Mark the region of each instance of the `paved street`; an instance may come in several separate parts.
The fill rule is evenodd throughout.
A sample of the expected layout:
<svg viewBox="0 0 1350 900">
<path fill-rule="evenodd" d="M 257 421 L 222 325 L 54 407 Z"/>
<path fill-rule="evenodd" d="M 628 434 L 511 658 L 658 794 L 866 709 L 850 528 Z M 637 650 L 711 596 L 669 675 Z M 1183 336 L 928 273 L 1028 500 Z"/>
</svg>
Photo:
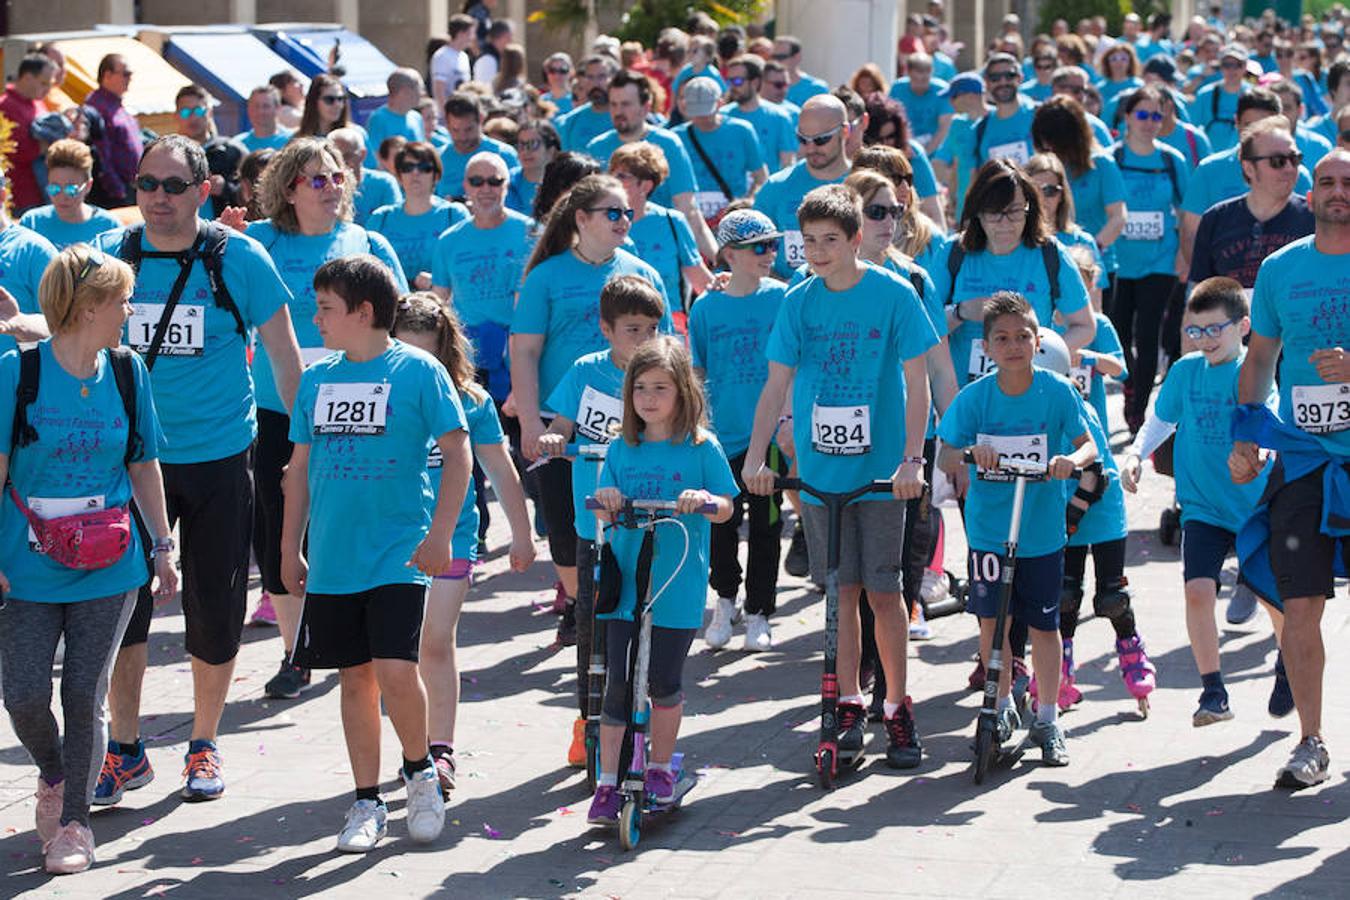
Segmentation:
<svg viewBox="0 0 1350 900">
<path fill-rule="evenodd" d="M 927 754 L 920 770 L 898 774 L 883 765 L 884 734 L 873 726 L 868 764 L 829 794 L 816 787 L 811 763 L 816 727 L 822 599 L 795 579 L 783 578 L 772 653 L 694 652 L 687 669 L 688 700 L 681 749 L 703 779 L 680 812 L 648 830 L 638 852 L 622 852 L 614 835 L 589 830 L 583 775 L 561 765 L 572 721 L 572 652 L 550 646 L 556 621 L 545 606 L 552 580 L 543 561 L 523 576 L 506 573 L 504 521 L 494 523 L 492 558 L 467 602 L 460 630 L 463 697 L 457 746 L 461 775 L 440 841 L 423 849 L 407 842 L 401 790 L 392 789 L 399 748 L 387 726 L 384 744 L 391 837 L 366 857 L 339 856 L 332 849 L 352 791 L 338 718 L 337 678 L 327 672 L 299 702 L 264 702 L 261 690 L 282 652 L 276 629 L 248 629 L 222 731 L 227 795 L 218 802 L 185 806 L 177 797 L 191 711 L 191 687 L 177 607 L 164 608 L 154 622 L 143 726 L 158 779 L 93 817 L 99 860 L 87 874 L 53 880 L 44 874 L 32 820 L 35 773 L 7 722 L 0 722 L 0 897 L 415 897 L 845 897 L 1343 897 L 1350 893 L 1350 699 L 1341 687 L 1349 678 L 1350 607 L 1343 595 L 1328 607 L 1327 739 L 1332 755 L 1332 781 L 1294 796 L 1270 787 L 1297 734 L 1297 719 L 1271 720 L 1265 711 L 1275 650 L 1265 614 L 1221 634 L 1235 721 L 1198 730 L 1189 723 L 1199 686 L 1185 637 L 1177 550 L 1159 544 L 1155 525 L 1172 483 L 1151 475 L 1131 512 L 1131 569 L 1139 625 L 1160 673 L 1151 718 L 1140 722 L 1118 675 L 1109 626 L 1088 619 L 1076 644 L 1084 702 L 1064 717 L 1072 764 L 1049 770 L 1027 760 L 976 788 L 970 780 L 968 746 L 979 698 L 964 689 L 975 646 L 973 620 L 962 615 L 936 621 L 934 640 L 910 645 L 910 685 Z M 948 567 L 963 558 L 949 528 Z"/>
</svg>

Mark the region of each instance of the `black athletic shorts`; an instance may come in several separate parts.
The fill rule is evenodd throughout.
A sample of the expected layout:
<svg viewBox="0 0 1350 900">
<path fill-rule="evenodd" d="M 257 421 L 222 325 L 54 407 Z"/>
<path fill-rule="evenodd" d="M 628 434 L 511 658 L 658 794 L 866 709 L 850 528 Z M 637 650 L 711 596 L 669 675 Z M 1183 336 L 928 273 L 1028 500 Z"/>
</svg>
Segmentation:
<svg viewBox="0 0 1350 900">
<path fill-rule="evenodd" d="M 365 664 L 375 659 L 398 659 L 418 662 L 421 630 L 427 590 L 422 584 L 385 584 L 353 594 L 307 594 L 304 601 L 298 636 L 292 658 L 294 665 L 317 669 L 347 668 Z"/>
<path fill-rule="evenodd" d="M 1334 554 L 1339 553 L 1350 563 L 1350 539 L 1330 537 L 1321 531 L 1323 499 L 1323 467 L 1287 483 L 1283 476 L 1283 467 L 1278 460 L 1266 488 L 1270 529 L 1270 562 L 1281 599 L 1304 597 L 1331 597 L 1334 593 Z"/>
</svg>

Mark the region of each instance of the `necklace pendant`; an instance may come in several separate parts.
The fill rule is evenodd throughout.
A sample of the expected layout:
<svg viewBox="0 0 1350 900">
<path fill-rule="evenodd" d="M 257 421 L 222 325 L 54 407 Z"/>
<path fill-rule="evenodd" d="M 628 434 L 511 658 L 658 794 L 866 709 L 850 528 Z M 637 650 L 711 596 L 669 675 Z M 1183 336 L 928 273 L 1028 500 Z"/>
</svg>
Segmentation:
<svg viewBox="0 0 1350 900">
<path fill-rule="evenodd" d="M 80 390 L 80 396 L 83 398 L 87 398 L 89 395 L 89 389 L 87 385 L 81 385 Z"/>
</svg>

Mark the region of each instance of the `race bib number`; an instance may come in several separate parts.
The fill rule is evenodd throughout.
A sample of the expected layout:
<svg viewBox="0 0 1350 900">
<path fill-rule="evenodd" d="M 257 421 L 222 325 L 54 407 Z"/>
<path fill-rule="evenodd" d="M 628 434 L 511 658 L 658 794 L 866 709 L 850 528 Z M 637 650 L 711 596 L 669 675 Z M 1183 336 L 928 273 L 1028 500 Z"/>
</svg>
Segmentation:
<svg viewBox="0 0 1350 900">
<path fill-rule="evenodd" d="M 320 360 L 335 352 L 323 347 L 302 347 L 300 351 L 302 362 L 302 367 L 306 368 Z"/>
<path fill-rule="evenodd" d="M 1141 241 L 1157 241 L 1162 239 L 1164 234 L 1164 213 L 1160 211 L 1141 211 L 1129 210 L 1123 235 L 1126 240 Z"/>
<path fill-rule="evenodd" d="M 701 215 L 706 219 L 714 219 L 731 201 L 718 189 L 717 191 L 699 191 L 694 193 L 694 201 Z"/>
<path fill-rule="evenodd" d="M 813 442 L 814 449 L 821 454 L 838 456 L 859 455 L 869 452 L 871 447 L 870 426 L 870 409 L 865 406 L 823 406 L 815 405 L 812 412 Z"/>
<path fill-rule="evenodd" d="M 1047 443 L 1047 434 L 1019 435 L 992 435 L 979 433 L 976 441 L 977 445 L 993 447 L 998 453 L 1000 461 L 1007 459 L 1021 460 L 1043 466 L 1048 463 Z M 977 474 L 981 480 L 995 482 L 1010 482 L 1016 477 L 1014 473 L 1006 471 L 977 468 Z M 1044 475 L 1028 476 L 1028 480 L 1044 480 Z"/>
<path fill-rule="evenodd" d="M 163 356 L 177 356 L 200 357 L 204 352 L 205 307 L 201 305 L 187 305 L 179 303 L 174 309 L 165 330 L 159 354 Z M 165 304 L 134 304 L 132 314 L 128 321 L 129 345 L 139 353 L 148 352 L 165 309 Z"/>
<path fill-rule="evenodd" d="M 1070 378 L 1079 391 L 1080 395 L 1085 399 L 1090 398 L 1093 371 L 1090 367 L 1084 366 L 1072 367 L 1069 374 Z"/>
<path fill-rule="evenodd" d="M 622 422 L 623 406 L 620 399 L 587 386 L 584 390 L 578 408 L 576 423 L 578 431 L 589 440 L 607 442 L 618 432 Z"/>
<path fill-rule="evenodd" d="M 102 494 L 88 497 L 58 498 L 28 497 L 25 502 L 37 517 L 44 520 L 104 510 L 105 498 Z M 40 546 L 34 533 L 29 526 L 27 533 L 29 549 L 34 552 L 41 552 Z"/>
<path fill-rule="evenodd" d="M 433 444 L 428 454 L 427 463 L 428 470 L 439 470 L 443 465 L 443 454 L 441 448 L 437 445 Z"/>
<path fill-rule="evenodd" d="M 802 233 L 798 230 L 785 231 L 783 237 L 786 262 L 789 267 L 794 270 L 806 263 L 804 240 Z"/>
<path fill-rule="evenodd" d="M 988 159 L 1006 158 L 1011 160 L 1020 166 L 1024 165 L 1030 160 L 1026 141 L 1014 141 L 990 147 L 987 154 Z"/>
<path fill-rule="evenodd" d="M 1327 434 L 1339 432 L 1350 428 L 1350 384 L 1338 384 L 1294 386 L 1291 393 L 1295 423 L 1301 429 L 1312 434 Z"/>
<path fill-rule="evenodd" d="M 314 410 L 314 434 L 381 435 L 385 432 L 388 398 L 391 387 L 387 383 L 329 383 L 320 387 Z"/>
<path fill-rule="evenodd" d="M 972 344 L 968 364 L 968 381 L 973 381 L 996 369 L 996 364 L 985 354 L 985 345 L 983 340 L 977 339 Z"/>
</svg>

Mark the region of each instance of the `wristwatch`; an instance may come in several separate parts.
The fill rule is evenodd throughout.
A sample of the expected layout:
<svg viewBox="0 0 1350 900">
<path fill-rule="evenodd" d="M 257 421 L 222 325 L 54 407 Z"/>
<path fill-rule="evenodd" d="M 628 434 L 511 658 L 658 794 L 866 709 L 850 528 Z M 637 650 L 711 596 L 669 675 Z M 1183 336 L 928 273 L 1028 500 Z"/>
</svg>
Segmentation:
<svg viewBox="0 0 1350 900">
<path fill-rule="evenodd" d="M 165 536 L 155 541 L 151 548 L 149 556 L 153 559 L 164 553 L 173 551 L 176 547 L 176 543 L 173 538 L 169 536 Z"/>
</svg>

